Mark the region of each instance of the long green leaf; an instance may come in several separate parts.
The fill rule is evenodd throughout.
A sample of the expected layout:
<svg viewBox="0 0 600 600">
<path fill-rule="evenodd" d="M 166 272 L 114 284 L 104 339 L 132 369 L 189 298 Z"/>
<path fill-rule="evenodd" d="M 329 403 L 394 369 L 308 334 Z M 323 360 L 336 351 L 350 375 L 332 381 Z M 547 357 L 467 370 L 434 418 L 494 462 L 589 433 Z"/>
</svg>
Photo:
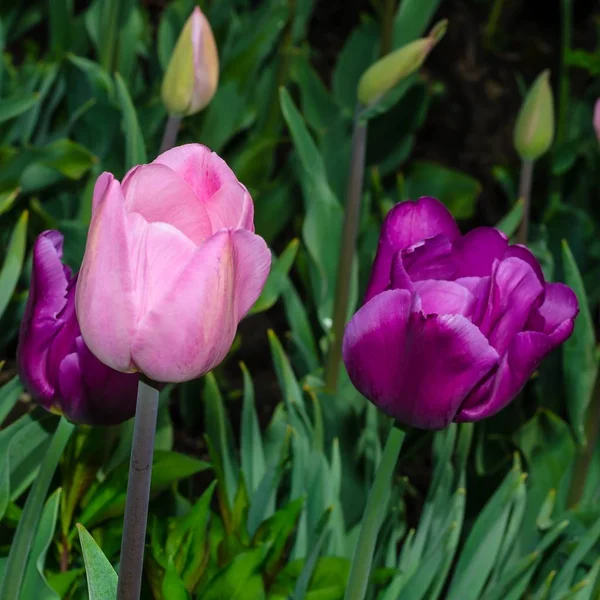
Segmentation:
<svg viewBox="0 0 600 600">
<path fill-rule="evenodd" d="M 122 129 L 125 136 L 126 168 L 128 169 L 139 164 L 143 164 L 147 162 L 147 157 L 144 139 L 139 123 L 136 111 L 126 85 L 120 74 L 116 72 L 115 76 L 117 95 L 123 115 Z"/>
<path fill-rule="evenodd" d="M 595 343 L 594 324 L 587 300 L 587 295 L 579 269 L 567 242 L 563 240 L 562 255 L 565 278 L 565 283 L 571 287 L 577 296 L 580 312 L 576 320 L 572 336 L 563 344 L 563 363 L 567 411 L 574 431 L 580 444 L 586 444 L 585 426 L 587 409 L 590 403 L 598 371 L 598 360 Z"/>
<path fill-rule="evenodd" d="M 25 96 L 21 95 L 0 100 L 0 124 L 10 120 L 28 111 L 39 102 L 39 94 L 29 94 Z"/>
<path fill-rule="evenodd" d="M 6 309 L 15 290 L 22 268 L 25 254 L 26 238 L 28 219 L 28 211 L 23 211 L 12 233 L 0 274 L 0 318 Z"/>
<path fill-rule="evenodd" d="M 436 11 L 441 3 L 441 0 L 402 0 L 394 20 L 394 47 L 400 47 L 422 36 L 425 32 Z"/>
<path fill-rule="evenodd" d="M 94 539 L 85 528 L 82 524 L 77 524 L 77 528 L 82 549 L 86 570 L 86 574 L 88 585 L 88 591 L 90 600 L 115 600 L 116 596 L 118 578 L 114 569 Z"/>
<path fill-rule="evenodd" d="M 28 497 L 10 548 L 6 569 L 6 573 L 0 589 L 0 599 L 5 600 L 19 600 L 22 583 L 27 561 L 36 532 L 38 528 L 44 502 L 53 476 L 61 456 L 74 428 L 72 424 L 62 417 L 52 439 L 50 447 L 41 462 L 39 474 L 34 483 Z"/>
</svg>

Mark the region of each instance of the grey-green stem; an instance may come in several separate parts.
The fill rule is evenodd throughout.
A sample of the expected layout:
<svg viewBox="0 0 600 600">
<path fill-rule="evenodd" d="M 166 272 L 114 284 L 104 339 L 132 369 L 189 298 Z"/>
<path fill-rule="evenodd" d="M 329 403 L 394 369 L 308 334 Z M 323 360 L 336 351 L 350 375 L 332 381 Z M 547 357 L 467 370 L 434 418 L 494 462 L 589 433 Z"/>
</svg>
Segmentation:
<svg viewBox="0 0 600 600">
<path fill-rule="evenodd" d="M 534 161 L 530 160 L 523 160 L 521 170 L 519 188 L 519 198 L 523 200 L 523 216 L 517 234 L 517 242 L 526 246 L 528 240 L 530 212 L 530 201 L 533 175 Z"/>
<path fill-rule="evenodd" d="M 348 187 L 338 266 L 331 338 L 325 377 L 327 390 L 334 394 L 336 389 L 342 352 L 342 341 L 347 317 L 351 278 L 359 223 L 364 174 L 367 133 L 367 124 L 359 119 L 360 106 L 356 107 L 352 142 L 352 154 Z"/>
<path fill-rule="evenodd" d="M 138 391 L 130 465 L 121 549 L 117 596 L 117 600 L 139 600 L 141 588 L 144 552 L 155 436 L 158 408 L 159 392 L 154 383 L 140 379 Z"/>
<path fill-rule="evenodd" d="M 164 131 L 159 153 L 161 154 L 166 151 L 172 148 L 176 145 L 181 119 L 180 117 L 170 115 L 167 120 Z"/>
</svg>

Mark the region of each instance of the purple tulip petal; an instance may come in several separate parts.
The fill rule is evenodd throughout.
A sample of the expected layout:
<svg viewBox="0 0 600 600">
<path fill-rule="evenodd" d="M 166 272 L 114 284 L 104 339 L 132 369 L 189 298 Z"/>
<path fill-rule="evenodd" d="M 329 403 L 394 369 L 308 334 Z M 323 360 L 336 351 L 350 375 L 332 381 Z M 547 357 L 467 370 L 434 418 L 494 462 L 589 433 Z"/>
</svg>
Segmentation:
<svg viewBox="0 0 600 600">
<path fill-rule="evenodd" d="M 508 348 L 516 334 L 522 331 L 536 303 L 544 291 L 534 271 L 528 263 L 513 257 L 496 263 L 493 270 L 487 309 L 480 326 L 481 331 L 489 340 L 491 345 L 502 355 Z"/>
<path fill-rule="evenodd" d="M 540 308 L 534 311 L 531 315 L 526 328 L 528 330 L 538 331 L 547 334 L 552 334 L 563 323 L 568 320 L 574 320 L 579 311 L 578 301 L 574 292 L 567 286 L 561 283 L 551 283 L 545 285 L 545 292 L 544 301 Z"/>
<path fill-rule="evenodd" d="M 379 294 L 360 309 L 349 323 L 344 339 L 343 356 L 350 378 L 359 391 L 371 400 L 382 410 L 405 424 L 427 429 L 438 429 L 447 426 L 468 394 L 498 363 L 498 355 L 477 328 L 461 315 L 450 315 L 427 317 L 412 312 L 412 296 L 407 290 L 391 290 Z"/>
<path fill-rule="evenodd" d="M 405 269 L 401 251 L 398 251 L 392 261 L 390 285 L 391 289 L 404 289 L 410 291 L 414 291 L 414 285 Z"/>
<path fill-rule="evenodd" d="M 383 224 L 378 248 L 366 294 L 365 303 L 375 295 L 387 289 L 390 283 L 390 271 L 393 257 L 398 251 L 429 238 L 440 235 L 452 241 L 460 236 L 460 232 L 453 218 L 445 206 L 435 198 L 424 197 L 414 202 L 404 202 L 397 205 L 389 212 Z"/>
<path fill-rule="evenodd" d="M 523 245 L 517 244 L 508 247 L 502 259 L 513 257 L 524 261 L 531 266 L 542 285 L 544 285 L 545 281 L 544 274 L 538 261 L 529 249 Z"/>
<path fill-rule="evenodd" d="M 453 280 L 457 271 L 457 256 L 454 252 L 450 240 L 444 236 L 437 236 L 414 245 L 402 251 L 402 257 L 404 266 L 411 280 L 416 281 L 431 279 L 446 280 Z"/>
<path fill-rule="evenodd" d="M 123 180 L 122 188 L 128 213 L 138 213 L 148 222 L 162 222 L 172 225 L 197 245 L 212 235 L 212 227 L 210 218 L 204 206 L 187 183 L 171 169 L 161 164 L 139 165 Z"/>
<path fill-rule="evenodd" d="M 476 421 L 496 414 L 514 399 L 547 354 L 563 342 L 571 335 L 573 328 L 573 320 L 567 320 L 557 327 L 551 336 L 538 332 L 527 331 L 518 333 L 512 341 L 506 353 L 502 358 L 498 371 L 481 389 L 475 391 L 471 397 L 466 400 L 455 420 L 459 422 L 470 421 Z"/>
<path fill-rule="evenodd" d="M 76 297 L 77 316 L 83 337 L 91 351 L 104 363 L 120 371 L 132 371 L 130 348 L 136 327 L 136 311 L 134 300 L 132 258 L 129 253 L 124 198 L 118 182 L 111 177 L 110 183 L 98 180 L 97 186 L 103 186 L 104 194 L 96 203 L 91 221 L 82 268 L 78 278 Z"/>
<path fill-rule="evenodd" d="M 428 280 L 415 282 L 415 289 L 421 300 L 421 309 L 425 315 L 442 315 L 459 314 L 469 318 L 476 303 L 476 298 L 467 288 L 455 282 L 450 281 Z"/>
<path fill-rule="evenodd" d="M 56 383 L 54 373 L 48 371 L 47 365 L 50 343 L 60 329 L 56 319 L 65 306 L 68 282 L 61 262 L 63 243 L 63 236 L 57 231 L 46 231 L 37 238 L 33 248 L 32 274 L 29 295 L 21 324 L 17 357 L 20 375 L 23 381 L 39 402 L 48 403 L 53 396 Z"/>
<path fill-rule="evenodd" d="M 475 299 L 470 311 L 469 316 L 470 320 L 479 327 L 485 314 L 488 305 L 488 301 L 491 282 L 491 276 L 486 277 L 465 277 L 457 279 L 456 283 L 466 288 L 472 295 Z"/>
<path fill-rule="evenodd" d="M 455 278 L 472 277 L 482 277 L 491 275 L 493 265 L 496 260 L 502 260 L 506 252 L 508 245 L 507 237 L 498 230 L 490 227 L 480 227 L 471 231 L 454 242 L 453 249 L 457 256 Z"/>
</svg>

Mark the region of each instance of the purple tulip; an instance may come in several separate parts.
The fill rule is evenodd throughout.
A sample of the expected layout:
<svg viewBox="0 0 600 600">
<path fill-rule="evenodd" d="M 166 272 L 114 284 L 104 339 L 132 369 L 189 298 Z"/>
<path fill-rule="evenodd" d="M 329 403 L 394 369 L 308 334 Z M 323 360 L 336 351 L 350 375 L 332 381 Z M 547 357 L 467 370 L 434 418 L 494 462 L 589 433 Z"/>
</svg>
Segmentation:
<svg viewBox="0 0 600 600">
<path fill-rule="evenodd" d="M 570 288 L 560 283 L 546 283 L 540 265 L 528 249 L 520 245 L 510 246 L 506 236 L 494 228 L 480 227 L 462 236 L 449 211 L 437 199 L 425 197 L 417 201 L 398 204 L 391 210 L 384 223 L 364 304 L 347 326 L 343 347 L 343 356 L 350 378 L 357 389 L 382 410 L 402 423 L 425 429 L 442 429 L 452 422 L 476 421 L 495 414 L 513 400 L 545 356 L 571 335 L 578 310 L 577 298 Z"/>
<path fill-rule="evenodd" d="M 75 422 L 98 425 L 113 425 L 131 418 L 135 411 L 138 374 L 123 374 L 106 366 L 93 356 L 83 341 L 75 312 L 75 295 L 77 276 L 72 277 L 70 269 L 62 263 L 63 236 L 57 231 L 45 231 L 37 238 L 33 250 L 32 276 L 28 301 L 21 326 L 17 356 L 20 377 L 36 401 L 49 411 L 61 414 Z"/>
</svg>

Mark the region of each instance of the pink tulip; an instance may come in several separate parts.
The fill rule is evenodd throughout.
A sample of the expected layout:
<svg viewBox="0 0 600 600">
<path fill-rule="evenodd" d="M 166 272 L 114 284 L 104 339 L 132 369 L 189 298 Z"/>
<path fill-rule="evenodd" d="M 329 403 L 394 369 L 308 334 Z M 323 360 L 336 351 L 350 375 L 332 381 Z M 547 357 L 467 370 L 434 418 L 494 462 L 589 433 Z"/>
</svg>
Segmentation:
<svg viewBox="0 0 600 600">
<path fill-rule="evenodd" d="M 600 98 L 596 101 L 595 106 L 593 120 L 593 124 L 595 129 L 596 135 L 599 141 L 600 141 Z"/>
<path fill-rule="evenodd" d="M 196 378 L 212 369 L 224 359 L 234 339 L 238 323 L 248 312 L 262 291 L 270 268 L 271 257 L 265 241 L 254 233 L 252 198 L 223 160 L 200 144 L 189 144 L 167 151 L 150 164 L 134 167 L 120 183 L 108 172 L 100 176 L 94 189 L 92 218 L 76 298 L 77 315 L 84 340 L 94 355 L 113 369 L 124 372 L 140 371 L 155 381 L 178 382 Z"/>
</svg>

